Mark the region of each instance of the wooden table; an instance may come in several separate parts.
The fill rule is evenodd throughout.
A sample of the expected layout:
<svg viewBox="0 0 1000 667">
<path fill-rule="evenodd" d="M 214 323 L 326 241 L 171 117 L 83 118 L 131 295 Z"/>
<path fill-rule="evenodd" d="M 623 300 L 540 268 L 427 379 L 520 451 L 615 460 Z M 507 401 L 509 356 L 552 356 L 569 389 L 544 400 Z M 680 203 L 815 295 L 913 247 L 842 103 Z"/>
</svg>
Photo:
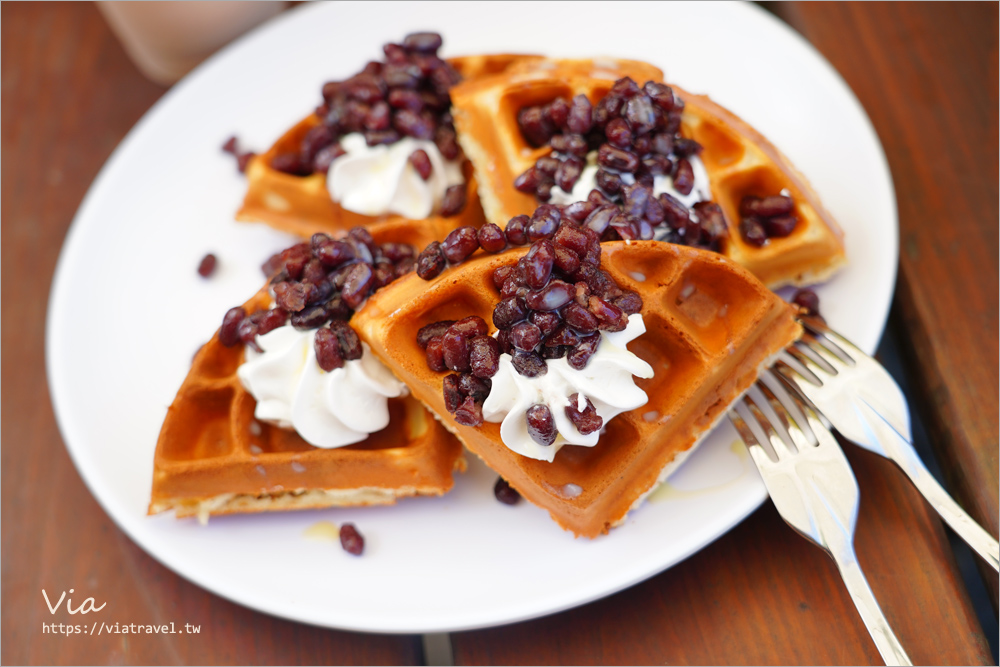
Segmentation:
<svg viewBox="0 0 1000 667">
<path fill-rule="evenodd" d="M 138 74 L 92 4 L 2 4 L 3 161 L 2 198 L 3 573 L 2 656 L 3 663 L 345 663 L 410 664 L 424 661 L 421 638 L 330 631 L 283 621 L 232 604 L 183 580 L 141 551 L 115 527 L 86 489 L 67 455 L 52 413 L 44 372 L 45 311 L 54 267 L 69 224 L 90 183 L 119 140 L 165 91 Z M 900 274 L 888 330 L 902 347 L 913 407 L 922 415 L 953 494 L 996 536 L 998 515 L 997 4 L 829 4 L 789 3 L 771 8 L 813 43 L 843 75 L 866 108 L 887 152 L 898 195 L 901 231 Z M 768 502 L 734 530 L 675 568 L 623 592 L 577 609 L 531 622 L 451 635 L 455 663 L 719 663 L 879 663 L 879 657 L 829 560 L 786 527 Z M 892 465 L 851 447 L 847 452 L 864 493 L 857 538 L 858 555 L 887 617 L 916 663 L 979 664 L 993 661 L 959 575 L 942 525 Z M 201 634 L 179 636 L 64 636 L 45 632 L 42 623 L 75 621 L 64 613 L 51 616 L 41 595 L 76 588 L 112 602 L 117 620 L 136 623 L 186 622 L 202 626 Z M 987 582 L 995 601 L 996 577 Z"/>
</svg>

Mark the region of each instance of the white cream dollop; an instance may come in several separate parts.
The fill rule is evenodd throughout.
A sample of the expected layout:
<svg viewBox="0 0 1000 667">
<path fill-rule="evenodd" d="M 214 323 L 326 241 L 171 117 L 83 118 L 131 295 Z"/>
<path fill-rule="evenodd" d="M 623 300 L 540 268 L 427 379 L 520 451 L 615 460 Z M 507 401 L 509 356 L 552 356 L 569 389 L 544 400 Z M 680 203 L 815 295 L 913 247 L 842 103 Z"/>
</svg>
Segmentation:
<svg viewBox="0 0 1000 667">
<path fill-rule="evenodd" d="M 447 188 L 465 182 L 459 162 L 446 160 L 433 142 L 406 137 L 393 144 L 368 146 L 362 133 L 352 133 L 340 138 L 340 145 L 347 152 L 332 162 L 327 179 L 327 186 L 332 199 L 346 209 L 360 214 L 372 216 L 393 213 L 412 219 L 424 219 L 439 207 Z M 433 168 L 430 178 L 425 182 L 407 158 L 418 149 L 425 150 Z"/>
<path fill-rule="evenodd" d="M 404 395 L 408 391 L 371 352 L 365 343 L 361 359 L 347 361 L 343 367 L 328 372 L 321 369 L 316 359 L 314 344 L 316 330 L 299 331 L 289 324 L 256 338 L 263 354 L 246 347 L 246 360 L 238 369 L 237 374 L 244 387 L 258 401 L 254 415 L 259 420 L 294 429 L 311 445 L 322 448 L 335 448 L 363 441 L 370 434 L 385 428 L 389 422 L 388 398 Z"/>
<path fill-rule="evenodd" d="M 683 195 L 673 188 L 673 178 L 668 175 L 654 175 L 653 193 L 655 197 L 663 193 L 668 193 L 690 209 L 697 202 L 711 200 L 710 181 L 703 163 L 697 155 L 692 155 L 688 159 L 692 167 L 695 182 L 689 195 Z M 596 178 L 598 167 L 596 160 L 598 151 L 591 151 L 587 156 L 587 163 L 571 192 L 567 193 L 557 185 L 553 186 L 549 203 L 563 205 L 586 200 L 590 192 L 597 187 Z M 632 174 L 607 170 L 619 175 L 625 185 L 632 185 L 635 181 Z"/>
<path fill-rule="evenodd" d="M 572 369 L 565 358 L 547 360 L 547 373 L 533 378 L 520 375 L 513 366 L 511 355 L 501 354 L 498 372 L 492 377 L 492 388 L 483 405 L 483 416 L 486 421 L 501 422 L 501 440 L 510 450 L 527 457 L 551 462 L 561 447 L 568 444 L 592 447 L 598 443 L 600 430 L 583 436 L 566 415 L 565 408 L 570 405 L 569 395 L 580 393 L 577 409 L 582 411 L 589 397 L 606 425 L 615 416 L 642 406 L 648 401 L 647 395 L 633 383 L 632 375 L 644 378 L 653 378 L 653 367 L 625 348 L 626 344 L 646 332 L 641 314 L 629 315 L 628 327 L 619 332 L 602 332 L 598 348 L 583 370 Z M 559 433 L 551 446 L 538 445 L 527 432 L 526 413 L 531 406 L 540 403 L 548 405 Z"/>
</svg>

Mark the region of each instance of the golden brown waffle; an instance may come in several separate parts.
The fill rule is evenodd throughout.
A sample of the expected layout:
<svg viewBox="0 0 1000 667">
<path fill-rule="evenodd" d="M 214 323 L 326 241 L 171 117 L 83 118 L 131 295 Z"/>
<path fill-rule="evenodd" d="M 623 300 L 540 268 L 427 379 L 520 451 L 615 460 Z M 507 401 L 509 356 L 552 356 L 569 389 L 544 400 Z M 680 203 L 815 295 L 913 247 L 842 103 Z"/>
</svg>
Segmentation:
<svg viewBox="0 0 1000 667">
<path fill-rule="evenodd" d="M 732 113 L 700 95 L 693 95 L 673 86 L 675 93 L 685 101 L 681 134 L 703 144 L 702 160 L 708 173 L 713 199 L 724 209 L 730 233 L 721 243 L 721 253 L 745 266 L 772 289 L 788 284 L 805 285 L 824 280 L 846 262 L 842 233 L 804 177 L 767 139 Z M 628 61 L 577 60 L 542 61 L 534 60 L 521 63 L 498 75 L 461 83 L 451 90 L 454 117 L 459 141 L 474 167 L 487 220 L 504 228 L 509 219 L 520 214 L 530 215 L 539 203 L 533 196 L 516 191 L 513 185 L 515 178 L 533 165 L 538 158 L 550 152 L 550 147 L 531 148 L 517 126 L 517 113 L 523 107 L 543 104 L 557 98 L 585 94 L 594 103 L 606 95 L 614 81 L 607 75 L 629 76 L 640 85 L 649 80 L 662 81 L 662 72 L 650 65 Z M 762 248 L 745 244 L 738 231 L 740 201 L 745 195 L 766 196 L 779 194 L 785 188 L 793 199 L 799 223 L 789 237 L 771 239 Z"/>
<path fill-rule="evenodd" d="M 635 381 L 649 396 L 648 404 L 610 420 L 596 447 L 564 446 L 551 464 L 512 453 L 500 440 L 500 425 L 491 422 L 475 428 L 458 424 L 445 408 L 442 390 L 444 374 L 430 371 L 415 336 L 420 328 L 435 321 L 478 315 L 490 323 L 493 309 L 500 297 L 491 279 L 494 268 L 515 263 L 528 248 L 514 249 L 498 255 L 475 254 L 468 262 L 448 269 L 430 283 L 412 274 L 380 290 L 354 318 L 351 324 L 373 351 L 461 441 L 530 501 L 547 510 L 558 524 L 578 535 L 594 537 L 623 522 L 628 511 L 638 505 L 662 477 L 666 468 L 696 444 L 754 381 L 760 368 L 801 334 L 793 307 L 781 300 L 744 269 L 715 253 L 653 241 L 623 242 L 603 243 L 603 266 L 623 289 L 639 291 L 644 301 L 642 312 L 647 332 L 627 346 L 654 368 L 654 378 Z M 583 489 L 575 498 L 565 492 L 569 484 Z"/>
<path fill-rule="evenodd" d="M 336 235 L 356 226 L 365 226 L 371 231 L 407 220 L 399 215 L 368 216 L 348 211 L 332 200 L 328 192 L 325 173 L 297 176 L 273 169 L 270 164 L 275 155 L 297 150 L 304 135 L 321 121 L 313 114 L 299 122 L 287 132 L 267 151 L 250 159 L 246 169 L 248 188 L 242 205 L 236 215 L 237 221 L 262 222 L 281 230 L 306 238 L 318 231 Z M 454 228 L 469 225 L 479 228 L 485 221 L 479 201 L 478 190 L 470 165 L 465 164 L 465 174 L 468 185 L 466 208 L 454 217 L 433 216 L 423 220 L 406 222 L 422 227 L 424 231 L 421 247 L 434 240 L 441 240 Z M 512 65 L 542 60 L 539 56 L 497 54 L 469 56 L 450 59 L 449 63 L 467 80 L 500 73 Z"/>
<path fill-rule="evenodd" d="M 235 372 L 244 359 L 244 346 L 223 347 L 216 334 L 195 356 L 192 367 L 169 409 L 156 445 L 150 515 L 174 508 L 177 517 L 197 516 L 205 520 L 208 515 L 358 505 L 393 504 L 397 498 L 415 495 L 440 495 L 452 488 L 452 470 L 465 468 L 461 446 L 413 396 L 389 399 L 390 425 L 361 443 L 331 450 L 309 446 L 298 434 L 254 419 L 256 401 L 242 386 Z M 244 306 L 248 313 L 268 308 L 272 299 L 265 288 Z"/>
</svg>

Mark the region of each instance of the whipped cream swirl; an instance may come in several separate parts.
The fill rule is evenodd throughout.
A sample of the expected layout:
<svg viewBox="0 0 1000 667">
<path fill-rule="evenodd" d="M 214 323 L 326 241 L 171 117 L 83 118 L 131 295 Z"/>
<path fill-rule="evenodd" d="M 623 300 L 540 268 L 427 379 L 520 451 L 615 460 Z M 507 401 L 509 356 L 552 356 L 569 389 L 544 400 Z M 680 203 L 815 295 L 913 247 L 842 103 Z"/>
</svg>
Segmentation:
<svg viewBox="0 0 1000 667">
<path fill-rule="evenodd" d="M 691 165 L 694 177 L 694 184 L 689 195 L 683 195 L 673 188 L 673 178 L 668 175 L 654 175 L 653 192 L 654 196 L 664 193 L 668 193 L 690 209 L 695 203 L 711 200 L 710 181 L 704 165 L 699 156 L 693 155 L 687 158 Z M 598 187 L 596 183 L 597 165 L 597 151 L 591 151 L 587 156 L 587 163 L 571 192 L 567 193 L 557 185 L 552 186 L 550 204 L 564 205 L 586 200 L 590 192 Z M 632 185 L 635 181 L 634 176 L 629 173 L 606 169 L 606 170 L 619 175 L 625 185 Z"/>
<path fill-rule="evenodd" d="M 368 146 L 362 133 L 350 133 L 340 139 L 340 145 L 347 152 L 332 162 L 327 179 L 327 185 L 332 199 L 346 209 L 356 213 L 372 216 L 393 213 L 412 219 L 423 219 L 439 208 L 447 188 L 464 182 L 460 161 L 446 161 L 433 142 L 406 137 L 392 144 Z M 425 150 L 430 160 L 432 172 L 428 180 L 424 181 L 408 159 L 412 153 L 419 149 Z"/>
<path fill-rule="evenodd" d="M 583 436 L 565 413 L 572 394 L 580 393 L 578 408 L 581 412 L 589 398 L 606 424 L 618 414 L 643 406 L 648 400 L 647 395 L 633 383 L 632 375 L 644 378 L 653 378 L 653 367 L 625 348 L 626 344 L 646 332 L 641 314 L 632 314 L 624 331 L 617 332 L 601 332 L 601 342 L 583 370 L 572 369 L 565 358 L 547 360 L 547 373 L 536 377 L 521 376 L 513 366 L 511 355 L 501 354 L 498 373 L 492 378 L 492 388 L 483 406 L 484 421 L 501 422 L 500 434 L 502 442 L 512 451 L 527 457 L 551 462 L 561 447 L 568 444 L 592 447 L 598 443 L 600 431 Z M 538 445 L 527 432 L 526 413 L 531 406 L 539 403 L 549 405 L 558 433 L 555 442 L 549 446 Z"/>
<path fill-rule="evenodd" d="M 361 359 L 346 361 L 343 367 L 328 372 L 321 369 L 315 357 L 314 339 L 317 329 L 300 331 L 288 324 L 256 338 L 263 354 L 246 346 L 246 360 L 237 371 L 241 383 L 257 401 L 255 416 L 259 420 L 294 429 L 307 443 L 320 448 L 335 448 L 360 442 L 389 424 L 388 398 L 404 395 L 408 391 L 371 352 L 365 343 Z"/>
</svg>

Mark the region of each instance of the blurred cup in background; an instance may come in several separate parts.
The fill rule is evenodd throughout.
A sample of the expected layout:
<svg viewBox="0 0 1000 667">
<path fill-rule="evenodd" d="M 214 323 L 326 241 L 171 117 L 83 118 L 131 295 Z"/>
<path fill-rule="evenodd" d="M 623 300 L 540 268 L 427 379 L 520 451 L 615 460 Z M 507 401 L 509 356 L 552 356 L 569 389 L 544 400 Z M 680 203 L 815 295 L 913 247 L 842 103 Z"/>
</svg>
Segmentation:
<svg viewBox="0 0 1000 667">
<path fill-rule="evenodd" d="M 218 49 L 237 37 L 280 13 L 289 3 L 278 1 L 216 1 L 194 2 L 150 1 L 145 2 L 99 1 L 97 5 L 137 68 L 149 79 L 161 85 L 171 85 Z"/>
</svg>

